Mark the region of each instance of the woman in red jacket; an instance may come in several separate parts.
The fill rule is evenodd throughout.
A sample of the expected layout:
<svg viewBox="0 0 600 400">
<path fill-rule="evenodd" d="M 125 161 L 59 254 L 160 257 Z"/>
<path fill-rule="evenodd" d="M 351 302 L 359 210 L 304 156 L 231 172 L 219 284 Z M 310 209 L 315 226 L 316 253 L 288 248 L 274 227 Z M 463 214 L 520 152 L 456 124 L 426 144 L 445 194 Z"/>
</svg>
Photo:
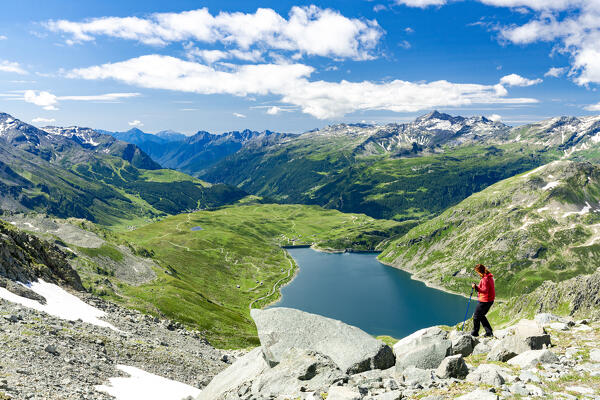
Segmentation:
<svg viewBox="0 0 600 400">
<path fill-rule="evenodd" d="M 478 298 L 479 302 L 473 315 L 473 330 L 471 333 L 472 336 L 479 336 L 480 324 L 485 328 L 485 337 L 493 337 L 493 332 L 492 328 L 486 317 L 487 312 L 489 311 L 495 300 L 495 290 L 493 274 L 482 264 L 478 264 L 475 268 L 475 271 L 482 277 L 478 286 L 474 282 L 472 286 L 478 293 Z"/>
</svg>

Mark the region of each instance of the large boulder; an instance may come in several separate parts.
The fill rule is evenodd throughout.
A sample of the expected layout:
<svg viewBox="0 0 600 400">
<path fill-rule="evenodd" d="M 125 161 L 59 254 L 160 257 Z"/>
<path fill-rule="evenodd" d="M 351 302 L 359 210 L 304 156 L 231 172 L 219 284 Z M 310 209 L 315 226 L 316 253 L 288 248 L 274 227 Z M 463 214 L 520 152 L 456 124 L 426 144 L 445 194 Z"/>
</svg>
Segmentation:
<svg viewBox="0 0 600 400">
<path fill-rule="evenodd" d="M 360 393 L 349 388 L 344 386 L 333 386 L 329 388 L 327 399 L 330 400 L 360 400 L 362 396 Z"/>
<path fill-rule="evenodd" d="M 298 310 L 286 308 L 273 308 L 265 310 L 252 309 L 251 315 L 256 324 L 263 354 L 268 364 L 274 366 L 281 362 L 283 354 L 291 348 L 301 349 L 314 351 L 330 357 L 333 361 L 344 373 L 353 374 L 373 369 L 387 369 L 394 365 L 395 360 L 391 348 L 358 328 L 348 325 L 336 320 Z"/>
<path fill-rule="evenodd" d="M 286 351 L 283 355 L 280 363 L 271 368 L 264 359 L 261 348 L 257 348 L 238 360 L 231 366 L 215 377 L 201 393 L 196 400 L 211 400 L 266 399 L 283 397 L 294 398 L 298 393 L 305 392 L 325 393 L 331 385 L 348 378 L 329 357 L 313 351 L 293 348 Z"/>
<path fill-rule="evenodd" d="M 440 378 L 444 379 L 453 378 L 463 379 L 469 374 L 469 370 L 461 354 L 457 355 L 449 356 L 444 359 L 436 370 L 436 375 Z"/>
<path fill-rule="evenodd" d="M 433 381 L 434 379 L 433 370 L 429 369 L 422 369 L 414 367 L 408 367 L 402 371 L 402 372 L 399 376 L 400 380 L 403 382 L 405 386 L 414 387 L 423 386 Z"/>
<path fill-rule="evenodd" d="M 479 343 L 478 340 L 469 334 L 462 332 L 457 331 L 453 331 L 450 335 L 450 339 L 452 344 L 452 348 L 451 352 L 455 355 L 459 354 L 463 356 L 463 357 L 467 357 L 472 354 L 474 349 L 477 345 Z"/>
<path fill-rule="evenodd" d="M 501 367 L 497 365 L 493 364 L 481 364 L 472 372 L 467 375 L 466 381 L 477 384 L 481 383 L 492 386 L 500 386 L 505 383 L 505 379 L 501 371 Z"/>
<path fill-rule="evenodd" d="M 432 327 L 420 330 L 402 339 L 394 345 L 394 352 L 396 355 L 396 370 L 401 373 L 405 369 L 409 367 L 416 367 L 422 369 L 436 369 L 447 356 L 450 355 L 452 344 L 446 332 L 437 327 Z"/>
<path fill-rule="evenodd" d="M 299 392 L 310 392 L 325 393 L 331 385 L 347 377 L 330 358 L 322 354 L 309 350 L 291 348 L 283 356 L 281 362 L 274 367 L 265 371 L 253 381 L 250 390 L 253 395 L 268 398 L 274 398 L 284 396 L 292 398 Z"/>
<path fill-rule="evenodd" d="M 508 364 L 516 366 L 523 368 L 534 367 L 539 364 L 558 363 L 559 361 L 558 357 L 553 353 L 550 350 L 545 349 L 541 350 L 530 350 L 523 353 L 509 360 Z"/>
<path fill-rule="evenodd" d="M 533 320 L 522 320 L 510 329 L 514 334 L 506 336 L 503 339 L 495 344 L 488 355 L 487 360 L 492 361 L 498 361 L 505 362 L 519 354 L 523 353 L 530 350 L 541 350 L 551 345 L 550 337 L 539 323 Z"/>
<path fill-rule="evenodd" d="M 521 319 L 514 327 L 514 335 L 524 341 L 529 350 L 535 350 L 542 349 L 544 345 L 548 346 L 551 344 L 550 337 L 541 324 L 534 320 Z"/>
<path fill-rule="evenodd" d="M 230 399 L 238 398 L 236 390 L 244 384 L 253 380 L 269 368 L 263 356 L 260 348 L 256 348 L 240 358 L 232 365 L 213 378 L 211 382 L 205 387 L 197 398 L 197 400 L 205 400 Z"/>
</svg>

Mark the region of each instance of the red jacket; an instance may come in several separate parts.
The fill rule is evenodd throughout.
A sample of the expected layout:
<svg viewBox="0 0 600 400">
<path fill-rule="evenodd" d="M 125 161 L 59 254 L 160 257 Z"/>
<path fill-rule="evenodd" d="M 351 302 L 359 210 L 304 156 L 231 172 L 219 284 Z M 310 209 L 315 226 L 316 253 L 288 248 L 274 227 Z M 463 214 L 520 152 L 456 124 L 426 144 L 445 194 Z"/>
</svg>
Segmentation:
<svg viewBox="0 0 600 400">
<path fill-rule="evenodd" d="M 480 302 L 491 302 L 495 300 L 495 288 L 493 275 L 490 273 L 483 276 L 478 286 L 477 284 L 475 289 L 476 289 L 478 293 L 478 298 Z"/>
</svg>

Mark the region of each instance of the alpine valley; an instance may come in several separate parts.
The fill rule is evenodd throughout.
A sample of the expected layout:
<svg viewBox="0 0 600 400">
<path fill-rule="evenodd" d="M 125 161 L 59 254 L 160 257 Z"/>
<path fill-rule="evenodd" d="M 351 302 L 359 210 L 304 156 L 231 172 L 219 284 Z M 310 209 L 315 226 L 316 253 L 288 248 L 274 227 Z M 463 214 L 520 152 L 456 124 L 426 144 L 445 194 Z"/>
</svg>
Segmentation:
<svg viewBox="0 0 600 400">
<path fill-rule="evenodd" d="M 299 134 L 244 130 L 217 134 L 201 131 L 190 137 L 172 130 L 149 134 L 136 128 L 122 133 L 83 127 L 36 127 L 0 112 L 0 285 L 1 343 L 0 398 L 110 398 L 110 389 L 98 387 L 117 375 L 116 365 L 129 365 L 179 382 L 183 395 L 207 399 L 356 399 L 453 398 L 479 389 L 481 398 L 517 398 L 566 391 L 581 384 L 580 374 L 597 391 L 600 357 L 593 343 L 598 337 L 598 275 L 600 247 L 600 116 L 558 117 L 515 128 L 484 117 L 460 117 L 433 111 L 411 122 L 383 125 L 337 124 Z M 380 262 L 407 271 L 430 286 L 462 295 L 470 291 L 472 264 L 487 264 L 498 281 L 498 305 L 490 315 L 502 337 L 480 340 L 448 326 L 425 329 L 399 341 L 390 337 L 378 339 L 340 322 L 295 310 L 267 307 L 279 299 L 281 287 L 292 281 L 299 267 L 285 249 L 297 245 L 327 252 L 378 252 Z M 56 300 L 69 298 L 76 304 L 66 316 L 57 311 Z M 550 333 L 559 356 L 550 352 Z M 577 335 L 587 335 L 585 343 L 575 344 Z M 85 374 L 85 365 L 93 365 L 94 374 Z M 140 371 L 121 369 L 131 375 Z"/>
</svg>

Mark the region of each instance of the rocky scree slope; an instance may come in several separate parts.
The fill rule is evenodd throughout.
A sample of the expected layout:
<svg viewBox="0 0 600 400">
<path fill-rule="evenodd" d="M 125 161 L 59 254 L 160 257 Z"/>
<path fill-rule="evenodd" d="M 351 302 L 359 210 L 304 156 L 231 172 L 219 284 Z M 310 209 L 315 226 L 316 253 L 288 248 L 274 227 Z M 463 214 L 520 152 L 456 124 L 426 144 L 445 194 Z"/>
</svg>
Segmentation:
<svg viewBox="0 0 600 400">
<path fill-rule="evenodd" d="M 25 287 L 14 283 L 14 281 L 26 283 L 42 278 L 46 281 L 68 286 L 79 291 L 84 290 L 78 274 L 69 266 L 68 255 L 57 246 L 34 236 L 18 230 L 3 221 L 0 221 L 0 286 L 18 295 L 27 297 L 32 295 L 34 299 L 41 299 Z"/>
<path fill-rule="evenodd" d="M 61 399 L 110 399 L 114 397 L 98 391 L 96 386 L 108 384 L 111 377 L 127 376 L 116 367 L 121 365 L 137 367 L 147 372 L 201 389 L 218 373 L 235 360 L 235 352 L 217 350 L 207 342 L 200 332 L 186 330 L 178 323 L 153 317 L 109 303 L 85 293 L 78 293 L 78 297 L 88 304 L 106 313 L 103 318 L 120 331 L 79 321 L 68 321 L 0 299 L 0 383 L 0 399 L 34 399 L 38 400 Z"/>
<path fill-rule="evenodd" d="M 0 298 L 0 398 L 29 399 L 107 399 L 111 397 L 95 390 L 95 386 L 108 383 L 109 378 L 122 375 L 116 366 L 121 365 L 134 366 L 146 371 L 199 388 L 205 386 L 212 377 L 235 359 L 233 353 L 216 350 L 209 344 L 200 332 L 187 330 L 179 323 L 146 315 L 114 305 L 84 292 L 79 276 L 69 265 L 69 256 L 55 245 L 24 232 L 0 221 L 0 286 L 17 296 L 43 305 L 52 303 L 53 310 L 73 306 L 62 301 L 58 305 L 55 299 L 43 296 L 25 284 L 41 279 L 58 285 L 105 315 L 101 318 L 111 326 L 98 326 L 77 320 L 65 320 L 5 300 Z"/>
<path fill-rule="evenodd" d="M 465 294 L 470 292 L 470 284 L 475 278 L 471 268 L 478 263 L 489 265 L 496 278 L 498 295 L 505 298 L 533 291 L 546 280 L 557 282 L 594 271 L 599 267 L 598 258 L 600 234 L 600 168 L 589 163 L 577 163 L 569 161 L 557 161 L 524 174 L 507 179 L 471 196 L 456 206 L 450 208 L 439 216 L 414 228 L 405 235 L 389 243 L 378 258 L 383 262 L 412 272 L 417 279 Z"/>
<path fill-rule="evenodd" d="M 455 398 L 464 400 L 511 399 L 523 397 L 565 399 L 600 397 L 600 351 L 597 340 L 600 334 L 598 321 L 564 319 L 551 314 L 537 314 L 534 320 L 521 320 L 515 325 L 497 332 L 495 338 L 478 338 L 457 330 L 437 327 L 425 328 L 400 340 L 391 348 L 356 328 L 331 319 L 287 308 L 273 308 L 265 311 L 256 310 L 252 312 L 262 345 L 248 353 L 214 378 L 196 400 L 272 399 L 385 400 L 416 399 L 437 400 Z"/>
</svg>

